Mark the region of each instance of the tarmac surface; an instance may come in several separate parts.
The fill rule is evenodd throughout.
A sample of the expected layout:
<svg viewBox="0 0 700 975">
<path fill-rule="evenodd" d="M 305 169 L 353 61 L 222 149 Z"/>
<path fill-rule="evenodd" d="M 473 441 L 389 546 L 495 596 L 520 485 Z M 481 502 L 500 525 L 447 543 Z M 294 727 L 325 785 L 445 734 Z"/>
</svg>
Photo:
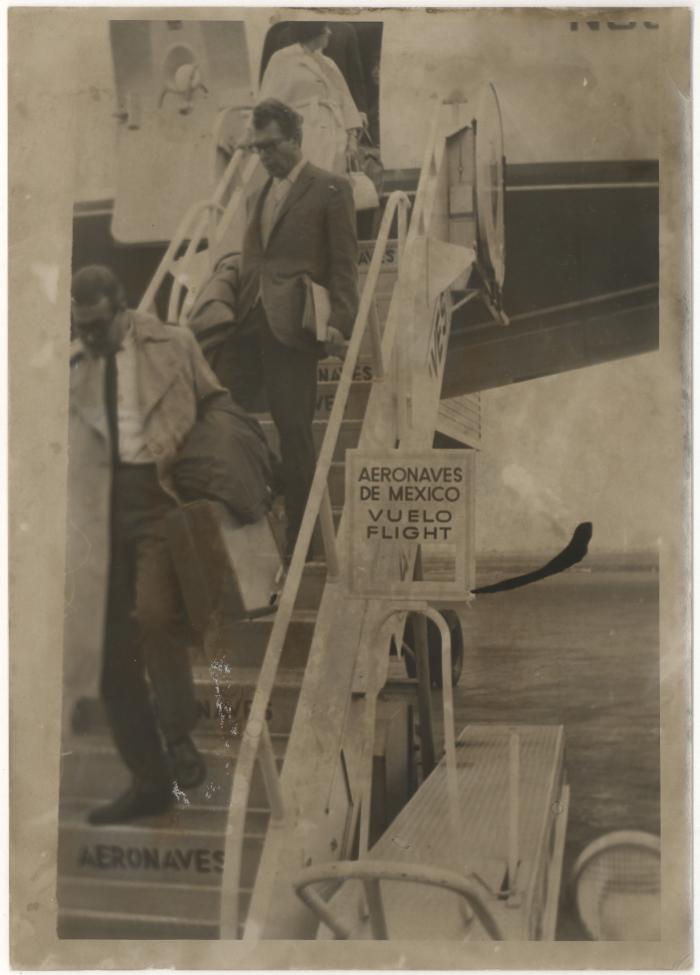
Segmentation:
<svg viewBox="0 0 700 975">
<path fill-rule="evenodd" d="M 660 833 L 659 587 L 656 565 L 626 565 L 575 569 L 516 591 L 476 597 L 468 614 L 463 672 L 455 694 L 455 725 L 458 733 L 469 722 L 563 724 L 565 733 L 565 764 L 571 795 L 556 940 L 579 940 L 587 937 L 577 917 L 570 889 L 571 870 L 577 856 L 591 840 L 612 830 L 629 829 Z M 495 565 L 479 572 L 478 584 L 486 584 L 509 575 L 508 567 Z M 436 738 L 441 739 L 440 695 L 436 690 L 432 706 Z"/>
</svg>

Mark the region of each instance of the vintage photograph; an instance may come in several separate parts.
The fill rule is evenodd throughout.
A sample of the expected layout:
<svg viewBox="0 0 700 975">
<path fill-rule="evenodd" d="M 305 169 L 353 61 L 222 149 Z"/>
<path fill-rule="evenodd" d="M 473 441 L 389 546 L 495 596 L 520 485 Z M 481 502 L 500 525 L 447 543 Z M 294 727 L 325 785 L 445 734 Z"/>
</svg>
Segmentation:
<svg viewBox="0 0 700 975">
<path fill-rule="evenodd" d="M 672 9 L 127 8 L 10 10 L 10 368 L 13 585 L 11 663 L 13 956 L 19 968 L 416 967 L 688 967 L 690 963 L 689 689 L 689 195 L 689 11 Z M 29 769 L 42 766 L 41 800 L 34 800 Z M 28 707 L 31 682 L 50 665 L 36 700 Z"/>
</svg>

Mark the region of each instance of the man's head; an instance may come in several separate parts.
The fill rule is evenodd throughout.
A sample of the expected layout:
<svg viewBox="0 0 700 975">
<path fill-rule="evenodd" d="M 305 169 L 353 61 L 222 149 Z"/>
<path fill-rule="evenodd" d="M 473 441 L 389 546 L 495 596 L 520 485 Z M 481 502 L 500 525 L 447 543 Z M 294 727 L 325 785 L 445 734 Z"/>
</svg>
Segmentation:
<svg viewBox="0 0 700 975">
<path fill-rule="evenodd" d="M 275 99 L 267 99 L 257 104 L 253 111 L 253 138 L 250 147 L 260 155 L 262 163 L 269 175 L 280 179 L 285 177 L 302 158 L 301 145 L 303 118 L 290 107 Z"/>
<path fill-rule="evenodd" d="M 73 327 L 87 350 L 94 357 L 104 356 L 119 348 L 126 329 L 126 299 L 123 286 L 111 270 L 98 264 L 82 268 L 74 274 L 71 287 L 71 315 Z"/>
</svg>

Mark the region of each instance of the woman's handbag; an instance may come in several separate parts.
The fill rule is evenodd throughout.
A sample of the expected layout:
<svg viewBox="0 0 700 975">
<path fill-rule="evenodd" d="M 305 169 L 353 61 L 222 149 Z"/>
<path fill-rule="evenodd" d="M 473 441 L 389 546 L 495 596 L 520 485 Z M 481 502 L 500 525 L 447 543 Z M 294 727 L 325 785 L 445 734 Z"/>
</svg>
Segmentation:
<svg viewBox="0 0 700 975">
<path fill-rule="evenodd" d="M 366 126 L 361 133 L 357 150 L 357 157 L 359 165 L 359 170 L 367 175 L 374 185 L 378 195 L 381 195 L 384 181 L 384 169 L 379 150 L 374 144 Z"/>
<path fill-rule="evenodd" d="M 355 204 L 355 209 L 359 211 L 379 208 L 379 197 L 382 191 L 384 178 L 384 169 L 378 148 L 374 146 L 366 127 L 362 132 L 358 145 L 351 158 L 347 175 L 352 185 Z"/>
<path fill-rule="evenodd" d="M 346 173 L 352 187 L 354 203 L 356 211 L 375 209 L 379 206 L 379 197 L 375 185 L 367 174 L 359 170 L 352 170 Z"/>
</svg>

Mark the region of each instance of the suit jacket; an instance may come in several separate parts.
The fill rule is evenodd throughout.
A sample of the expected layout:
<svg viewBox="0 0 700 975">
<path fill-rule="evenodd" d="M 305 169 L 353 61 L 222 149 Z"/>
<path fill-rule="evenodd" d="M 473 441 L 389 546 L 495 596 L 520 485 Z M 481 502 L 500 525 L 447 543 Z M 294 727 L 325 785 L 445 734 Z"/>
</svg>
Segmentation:
<svg viewBox="0 0 700 975">
<path fill-rule="evenodd" d="M 279 209 L 266 246 L 262 242 L 260 218 L 265 197 L 272 184 L 271 178 L 251 201 L 251 217 L 244 237 L 239 286 L 239 320 L 243 322 L 260 295 L 271 330 L 282 344 L 302 349 L 315 348 L 315 340 L 302 327 L 305 291 L 302 277 L 306 275 L 330 291 L 331 314 L 329 324 L 349 338 L 358 307 L 357 272 L 358 252 L 355 214 L 352 191 L 347 179 L 305 163 Z"/>
</svg>

